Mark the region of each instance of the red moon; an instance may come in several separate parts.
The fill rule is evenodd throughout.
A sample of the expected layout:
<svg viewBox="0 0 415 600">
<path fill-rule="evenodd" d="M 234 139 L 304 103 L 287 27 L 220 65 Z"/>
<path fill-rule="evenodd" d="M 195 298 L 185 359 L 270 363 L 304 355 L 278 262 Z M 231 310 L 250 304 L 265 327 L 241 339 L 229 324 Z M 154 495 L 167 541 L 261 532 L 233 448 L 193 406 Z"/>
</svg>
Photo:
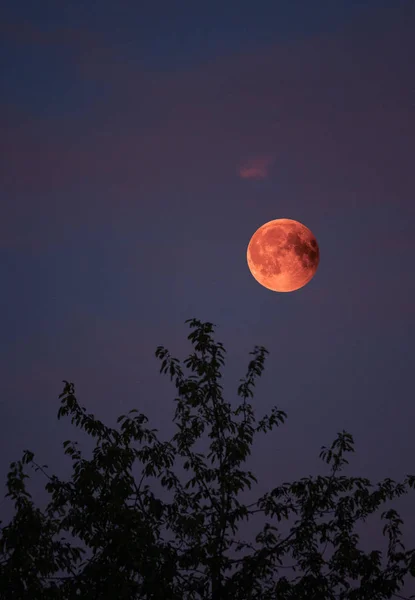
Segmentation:
<svg viewBox="0 0 415 600">
<path fill-rule="evenodd" d="M 319 262 L 319 248 L 316 239 L 310 230 L 300 222 L 289 219 L 276 219 L 262 225 L 253 235 L 248 245 L 247 252 L 247 260 L 250 271 L 253 276 L 262 286 L 273 291 L 282 292 L 289 292 L 297 290 L 306 285 L 316 273 Z"/>
</svg>

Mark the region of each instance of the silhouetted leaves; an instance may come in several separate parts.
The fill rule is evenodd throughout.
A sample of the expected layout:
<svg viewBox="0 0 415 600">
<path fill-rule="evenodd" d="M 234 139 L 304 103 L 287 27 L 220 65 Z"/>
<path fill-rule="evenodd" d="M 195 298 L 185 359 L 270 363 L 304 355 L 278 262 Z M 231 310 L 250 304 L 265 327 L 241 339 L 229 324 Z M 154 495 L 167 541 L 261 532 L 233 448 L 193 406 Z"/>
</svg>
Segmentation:
<svg viewBox="0 0 415 600">
<path fill-rule="evenodd" d="M 21 461 L 11 463 L 7 481 L 7 495 L 15 503 L 14 519 L 0 530 L 0 597 L 10 599 L 102 599 L 106 598 L 160 600 L 260 600 L 316 599 L 365 600 L 391 598 L 400 590 L 406 576 L 415 577 L 415 550 L 406 550 L 401 540 L 403 521 L 393 507 L 380 513 L 388 544 L 386 556 L 376 549 L 366 553 L 360 549 L 355 525 L 377 511 L 382 505 L 415 487 L 415 476 L 408 475 L 402 484 L 388 478 L 375 485 L 365 478 L 346 477 L 339 473 L 348 462 L 346 455 L 354 451 L 353 437 L 342 430 L 330 447 L 322 446 L 320 457 L 330 468 L 330 474 L 282 483 L 248 506 L 239 502 L 240 493 L 258 481 L 250 471 L 243 469 L 256 435 L 284 424 L 287 414 L 277 407 L 257 421 L 251 403 L 256 382 L 263 372 L 267 350 L 261 346 L 254 347 L 246 374 L 236 390 L 241 402 L 235 409 L 224 398 L 220 381 L 226 353 L 222 344 L 213 340 L 214 325 L 190 318 L 192 353 L 182 363 L 160 345 L 155 352 L 161 363 L 160 372 L 169 376 L 176 388 L 174 424 L 177 430 L 170 441 L 159 442 L 156 429 L 147 428 L 148 418 L 135 409 L 117 419 L 117 430 L 106 426 L 77 403 L 74 384 L 65 381 L 57 418 L 66 417 L 97 441 L 90 460 L 84 458 L 78 443 L 67 440 L 63 443 L 64 453 L 72 459 L 72 478 L 67 482 L 47 473 L 47 466 L 36 464 L 33 452 L 25 450 Z M 27 464 L 47 478 L 45 488 L 51 499 L 44 512 L 35 507 L 26 488 Z M 238 525 L 260 512 L 265 522 L 252 543 L 241 538 Z M 164 501 L 151 490 L 146 480 L 156 476 L 170 499 Z M 195 451 L 195 443 L 204 436 L 208 446 L 207 454 Z M 188 478 L 183 483 L 174 470 L 180 464 Z M 282 534 L 281 521 L 290 522 L 289 533 Z M 139 478 L 132 474 L 137 464 L 142 469 Z"/>
</svg>

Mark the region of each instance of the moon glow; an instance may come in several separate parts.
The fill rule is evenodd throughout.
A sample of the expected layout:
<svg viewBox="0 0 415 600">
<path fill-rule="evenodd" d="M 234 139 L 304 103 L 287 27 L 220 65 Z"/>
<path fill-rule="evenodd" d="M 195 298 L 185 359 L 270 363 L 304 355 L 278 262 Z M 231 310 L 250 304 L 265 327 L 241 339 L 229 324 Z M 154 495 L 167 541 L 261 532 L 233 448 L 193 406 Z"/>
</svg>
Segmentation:
<svg viewBox="0 0 415 600">
<path fill-rule="evenodd" d="M 263 286 L 273 291 L 282 292 L 289 292 L 297 290 L 306 285 L 316 273 L 319 262 L 319 248 L 316 239 L 310 230 L 300 222 L 289 219 L 276 219 L 262 225 L 253 235 L 248 245 L 247 252 L 247 260 L 250 271 L 254 278 Z"/>
</svg>

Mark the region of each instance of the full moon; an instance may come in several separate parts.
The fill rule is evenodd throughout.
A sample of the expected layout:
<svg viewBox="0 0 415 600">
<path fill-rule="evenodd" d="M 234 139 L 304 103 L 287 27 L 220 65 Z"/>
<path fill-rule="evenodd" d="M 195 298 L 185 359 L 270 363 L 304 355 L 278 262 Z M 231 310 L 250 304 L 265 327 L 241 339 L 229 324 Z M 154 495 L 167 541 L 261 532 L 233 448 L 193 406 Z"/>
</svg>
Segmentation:
<svg viewBox="0 0 415 600">
<path fill-rule="evenodd" d="M 289 219 L 277 219 L 268 222 L 261 226 L 253 235 L 248 245 L 247 252 L 247 260 L 250 271 L 253 276 L 262 286 L 273 291 L 282 292 L 289 292 L 297 290 L 306 285 L 316 273 L 319 262 L 319 248 L 316 239 L 310 230 L 300 222 Z"/>
</svg>

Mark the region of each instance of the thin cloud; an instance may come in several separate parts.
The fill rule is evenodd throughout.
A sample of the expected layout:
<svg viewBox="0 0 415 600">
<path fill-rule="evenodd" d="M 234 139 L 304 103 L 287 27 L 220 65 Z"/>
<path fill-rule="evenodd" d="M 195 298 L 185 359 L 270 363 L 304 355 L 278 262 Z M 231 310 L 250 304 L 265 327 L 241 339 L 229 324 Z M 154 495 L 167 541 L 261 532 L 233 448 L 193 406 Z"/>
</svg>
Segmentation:
<svg viewBox="0 0 415 600">
<path fill-rule="evenodd" d="M 0 24 L 0 33 L 7 41 L 25 45 L 29 44 L 41 46 L 70 46 L 81 49 L 92 50 L 100 41 L 97 35 L 87 30 L 84 30 L 58 27 L 53 30 L 44 30 L 30 23 L 20 23 L 4 22 Z"/>
<path fill-rule="evenodd" d="M 269 168 L 272 164 L 274 160 L 272 157 L 259 157 L 257 158 L 251 159 L 239 168 L 239 176 L 243 179 L 264 179 L 268 176 Z"/>
<path fill-rule="evenodd" d="M 22 23 L 2 22 L 0 26 L 0 36 L 7 42 L 18 47 L 32 46 L 35 50 L 39 48 L 53 48 L 53 52 L 58 52 L 77 65 L 82 75 L 93 69 L 92 65 L 110 64 L 119 65 L 121 61 L 118 53 L 111 48 L 103 37 L 94 32 L 84 29 L 58 27 L 54 29 L 46 30 L 29 23 Z"/>
<path fill-rule="evenodd" d="M 215 172 L 215 185 L 228 184 L 230 178 L 264 182 L 278 158 L 279 177 L 292 182 L 298 198 L 313 198 L 320 208 L 340 204 L 404 202 L 410 193 L 414 136 L 411 118 L 411 71 L 406 59 L 415 44 L 405 29 L 386 34 L 382 31 L 373 33 L 369 53 L 366 39 L 347 35 L 339 40 L 322 38 L 299 42 L 294 48 L 280 45 L 249 55 L 226 58 L 192 70 L 174 73 L 145 71 L 135 62 L 125 61 L 125 68 L 118 69 L 114 61 L 101 61 L 87 52 L 73 52 L 82 67 L 86 63 L 81 98 L 70 113 L 65 104 L 57 114 L 33 116 L 30 106 L 14 104 L 13 97 L 0 103 L 0 142 L 2 193 L 5 199 L 0 226 L 0 243 L 4 246 L 42 243 L 60 233 L 57 223 L 79 227 L 79 223 L 118 222 L 129 226 L 138 202 L 151 202 L 178 188 L 196 196 L 201 187 L 213 186 L 211 172 Z M 90 103 L 87 77 L 108 82 L 97 103 L 95 85 L 91 88 Z M 79 89 L 79 73 L 70 72 L 71 84 Z M 350 67 L 359 60 L 359 73 Z M 379 171 L 378 164 L 387 164 L 389 168 Z M 39 39 L 27 29 L 27 38 Z M 241 157 L 241 148 L 253 152 Z M 85 203 L 85 193 L 91 196 Z"/>
</svg>

